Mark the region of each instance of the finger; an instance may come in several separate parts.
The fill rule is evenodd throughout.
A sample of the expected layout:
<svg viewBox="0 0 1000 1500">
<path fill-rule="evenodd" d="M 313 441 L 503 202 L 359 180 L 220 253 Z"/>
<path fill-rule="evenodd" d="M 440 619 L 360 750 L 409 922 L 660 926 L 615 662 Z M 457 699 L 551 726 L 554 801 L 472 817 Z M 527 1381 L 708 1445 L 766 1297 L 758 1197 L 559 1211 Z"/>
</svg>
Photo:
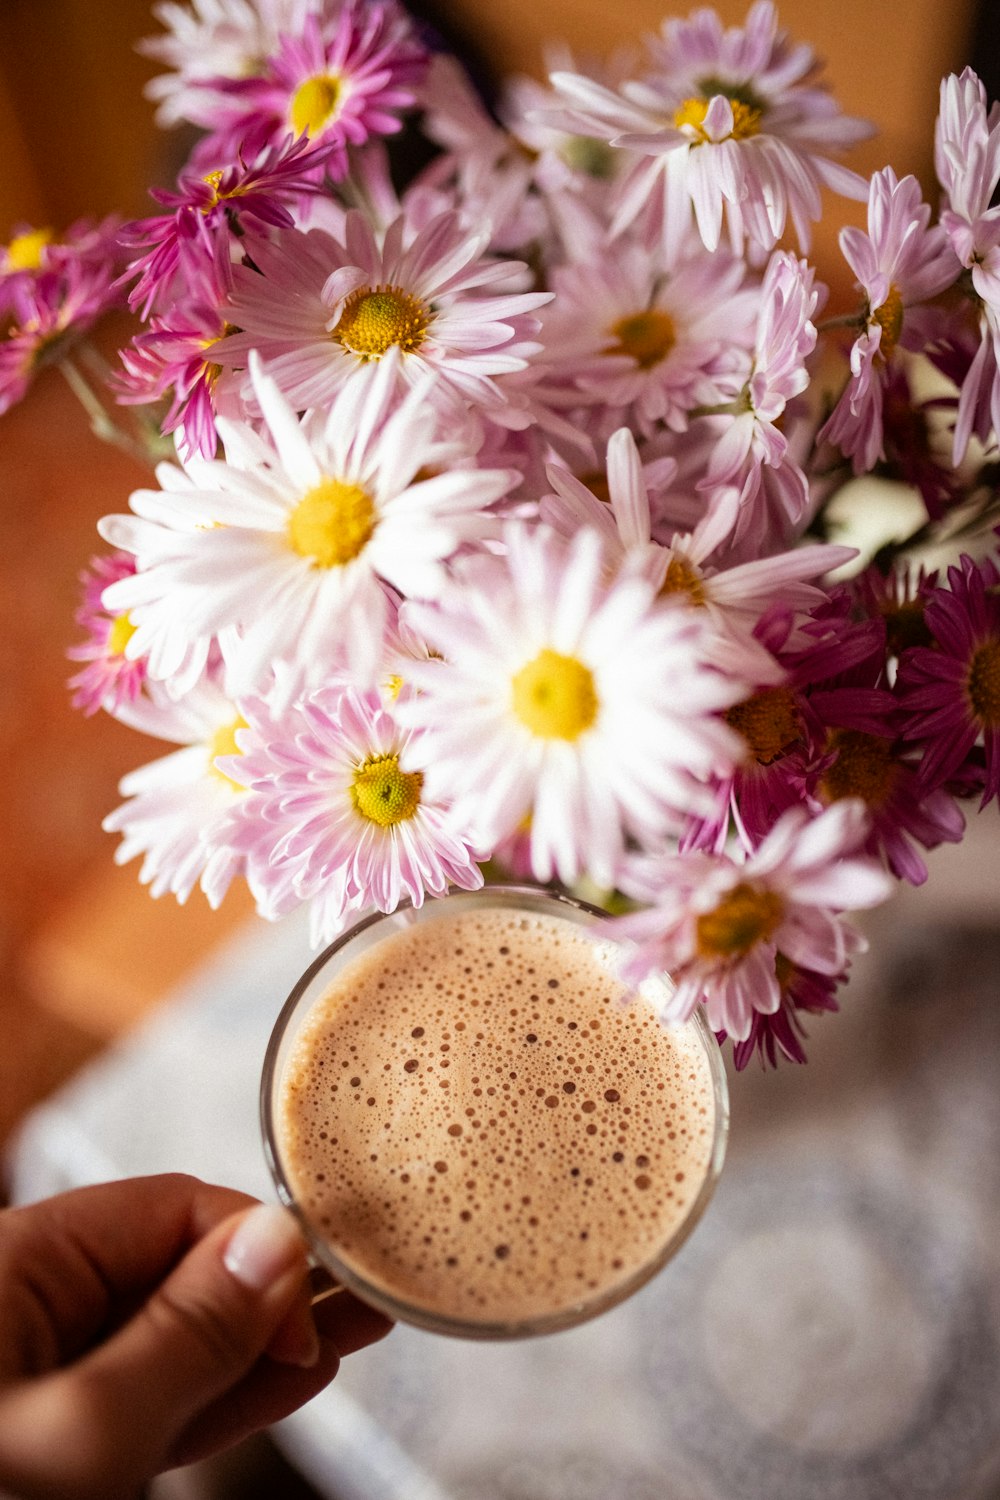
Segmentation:
<svg viewBox="0 0 1000 1500">
<path fill-rule="evenodd" d="M 13 1334 L 0 1341 L 0 1377 L 37 1374 L 75 1358 L 165 1276 L 185 1251 L 225 1218 L 257 1201 L 231 1189 L 211 1186 L 183 1174 L 166 1174 L 81 1188 L 34 1204 L 0 1212 L 0 1326 Z"/>
<path fill-rule="evenodd" d="M 41 1381 L 29 1383 L 19 1411 L 20 1420 L 0 1436 L 0 1452 L 12 1472 L 36 1473 L 47 1463 L 52 1479 L 49 1493 L 69 1496 L 98 1494 L 110 1475 L 126 1494 L 162 1468 L 173 1445 L 194 1416 L 243 1379 L 260 1358 L 302 1290 L 306 1269 L 306 1251 L 292 1219 L 281 1210 L 260 1205 L 234 1220 L 227 1220 L 194 1246 L 127 1325 L 78 1363 Z M 26 1414 L 24 1401 L 35 1404 Z"/>
<path fill-rule="evenodd" d="M 177 1442 L 169 1457 L 172 1464 L 189 1464 L 286 1417 L 318 1393 L 335 1376 L 340 1358 L 384 1337 L 392 1327 L 390 1320 L 345 1292 L 318 1305 L 314 1312 L 320 1352 L 316 1364 L 309 1369 L 276 1366 L 270 1356 L 263 1357 L 240 1383 L 192 1421 Z"/>
<path fill-rule="evenodd" d="M 309 1368 L 277 1363 L 266 1353 L 238 1384 L 194 1417 L 175 1441 L 166 1458 L 167 1468 L 197 1462 L 284 1418 L 311 1399 L 334 1378 L 340 1363 L 340 1354 L 335 1342 L 320 1337 L 316 1362 Z"/>
</svg>

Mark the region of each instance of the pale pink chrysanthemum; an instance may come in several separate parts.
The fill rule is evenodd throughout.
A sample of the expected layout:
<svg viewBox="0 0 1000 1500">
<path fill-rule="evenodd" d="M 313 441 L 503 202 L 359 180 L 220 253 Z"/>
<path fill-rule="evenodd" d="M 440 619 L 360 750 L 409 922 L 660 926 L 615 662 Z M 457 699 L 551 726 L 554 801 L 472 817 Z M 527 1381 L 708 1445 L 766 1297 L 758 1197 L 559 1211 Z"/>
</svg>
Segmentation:
<svg viewBox="0 0 1000 1500">
<path fill-rule="evenodd" d="M 801 524 L 810 500 L 806 476 L 791 455 L 789 440 L 780 427 L 789 403 L 806 390 L 809 380 L 807 361 L 816 345 L 817 331 L 812 320 L 823 293 L 815 284 L 812 267 L 786 252 L 776 250 L 770 258 L 763 278 L 751 374 L 741 389 L 732 391 L 731 415 L 710 418 L 720 425 L 704 481 L 705 489 L 731 484 L 740 490 L 740 512 L 733 535 L 734 544 L 751 544 L 758 555 L 761 550 L 773 550 Z"/>
<path fill-rule="evenodd" d="M 116 708 L 116 716 L 137 730 L 182 747 L 124 776 L 119 791 L 126 800 L 103 821 L 104 830 L 123 835 L 114 855 L 119 865 L 141 856 L 140 878 L 155 898 L 169 892 L 183 904 L 197 883 L 213 908 L 219 906 L 234 876 L 246 872 L 247 859 L 222 845 L 217 837 L 232 806 L 243 794 L 243 788 L 217 767 L 217 758 L 237 751 L 235 733 L 245 722 L 238 707 L 215 684 L 205 677 L 179 701 L 143 698 Z"/>
<path fill-rule="evenodd" d="M 687 812 L 706 802 L 706 778 L 733 762 L 738 743 L 716 715 L 739 695 L 740 655 L 732 652 L 732 676 L 710 667 L 704 621 L 694 612 L 656 603 L 649 583 L 635 575 L 606 580 L 601 536 L 586 527 L 568 545 L 547 527 L 511 525 L 505 532 L 505 553 L 463 559 L 438 604 L 412 607 L 411 619 L 441 659 L 410 665 L 408 679 L 420 691 L 405 707 L 405 721 L 425 730 L 428 789 L 453 797 L 456 817 L 492 847 L 531 816 L 531 860 L 536 878 L 571 881 L 584 871 L 608 885 L 628 837 L 652 841 L 677 828 Z"/>
<path fill-rule="evenodd" d="M 661 238 L 669 258 L 686 232 L 692 213 L 707 249 L 717 248 L 725 218 L 733 248 L 741 250 L 746 240 L 767 252 L 782 235 L 790 215 L 801 249 L 808 249 L 810 224 L 821 216 L 820 189 L 825 186 L 853 199 L 865 197 L 865 181 L 828 157 L 868 137 L 873 129 L 866 122 L 842 115 L 828 90 L 815 84 L 816 59 L 809 47 L 791 44 L 769 0 L 756 0 L 743 27 L 724 30 L 717 14 L 704 8 L 685 20 L 666 20 L 660 41 L 654 41 L 650 69 L 639 79 L 612 91 L 579 74 L 555 73 L 550 80 L 566 106 L 553 120 L 600 137 L 638 158 L 623 182 L 614 229 L 621 230 L 639 218 L 651 239 Z"/>
<path fill-rule="evenodd" d="M 833 442 L 853 461 L 854 473 L 869 472 L 883 455 L 883 398 L 889 362 L 898 347 L 919 351 L 928 344 L 933 328 L 920 305 L 954 283 L 961 267 L 941 226 L 929 226 L 930 207 L 922 201 L 919 182 L 911 175 L 899 180 L 889 166 L 872 176 L 868 208 L 868 233 L 849 225 L 840 231 L 840 245 L 865 299 L 861 330 L 850 351 L 851 376 L 830 418 L 816 440 Z"/>
<path fill-rule="evenodd" d="M 993 204 L 1000 177 L 1000 103 L 988 107 L 985 86 L 969 67 L 960 76 L 950 75 L 941 83 L 939 112 L 935 130 L 935 167 L 945 198 L 939 218 L 960 264 L 968 270 L 974 291 L 981 305 L 979 346 L 961 390 L 953 444 L 953 461 L 957 465 L 965 455 L 971 435 L 991 426 L 1000 432 L 1000 208 Z"/>
<path fill-rule="evenodd" d="M 437 377 L 431 398 L 451 408 L 468 404 L 501 414 L 506 400 L 494 377 L 523 369 L 536 349 L 534 310 L 550 300 L 550 293 L 482 292 L 517 281 L 527 269 L 519 263 L 485 258 L 486 235 L 466 231 L 455 213 L 443 213 L 415 232 L 402 215 L 386 231 L 381 245 L 361 212 L 349 213 L 343 243 L 319 231 L 283 231 L 273 243 L 253 241 L 248 247 L 257 271 L 237 267 L 229 317 L 242 331 L 221 343 L 216 356 L 223 363 L 245 368 L 250 349 L 258 350 L 285 396 L 301 409 L 329 402 L 344 385 L 364 374 L 368 379 L 390 350 L 396 349 L 395 384 L 399 396 L 432 373 Z"/>
<path fill-rule="evenodd" d="M 102 602 L 103 591 L 108 585 L 132 574 L 135 569 L 134 559 L 123 552 L 93 557 L 90 566 L 81 576 L 83 601 L 74 618 L 87 632 L 86 639 L 67 648 L 67 657 L 87 664 L 71 677 L 68 684 L 72 691 L 71 704 L 89 716 L 104 707 L 113 713 L 121 704 L 133 702 L 141 693 L 146 674 L 146 663 L 142 658 L 132 659 L 125 654 L 134 629 L 127 613 L 106 611 Z"/>
<path fill-rule="evenodd" d="M 608 504 L 601 501 L 578 479 L 553 464 L 547 472 L 556 494 L 541 497 L 541 517 L 567 538 L 585 524 L 601 532 L 610 566 L 617 569 L 626 563 L 646 577 L 660 598 L 669 596 L 704 612 L 722 638 L 722 652 L 735 637 L 749 646 L 750 635 L 760 616 L 775 604 L 792 613 L 807 611 L 826 597 L 814 581 L 855 557 L 855 549 L 834 545 L 808 545 L 727 567 L 724 553 L 739 515 L 739 496 L 735 490 L 720 490 L 692 533 L 675 535 L 669 546 L 652 539 L 648 490 L 634 436 L 626 427 L 611 435 L 607 452 Z"/>
<path fill-rule="evenodd" d="M 864 941 L 840 914 L 873 906 L 888 898 L 895 882 L 876 862 L 856 856 L 869 824 L 861 803 L 839 802 L 812 819 L 803 807 L 787 810 L 754 854 L 739 862 L 723 854 L 695 853 L 653 856 L 632 860 L 621 877 L 622 889 L 649 906 L 615 921 L 609 934 L 631 945 L 623 964 L 625 976 L 635 982 L 665 971 L 673 983 L 663 987 L 660 1004 L 664 1020 L 685 1021 L 703 1001 L 709 1025 L 738 1041 L 749 1038 L 755 1013 L 774 1014 L 783 1000 L 778 958 L 821 975 L 840 975 L 851 953 L 863 950 Z"/>
<path fill-rule="evenodd" d="M 127 551 L 150 555 L 134 576 L 113 586 L 104 597 L 111 606 L 128 608 L 137 630 L 129 649 L 184 647 L 220 637 L 232 694 L 269 691 L 272 671 L 280 663 L 283 694 L 289 699 L 345 667 L 366 685 L 379 670 L 390 607 L 388 589 L 404 596 L 433 597 L 443 585 L 445 561 L 462 545 L 496 529 L 488 508 L 517 480 L 510 472 L 470 468 L 462 446 L 438 440 L 434 412 L 420 387 L 390 413 L 395 359 L 385 360 L 371 383 L 346 384 L 328 408 L 299 420 L 255 359 L 251 378 L 269 438 L 248 425 L 218 419 L 227 460 L 210 462 L 191 459 L 166 493 L 141 491 L 132 496 L 133 516 L 105 517 L 100 533 Z"/>
<path fill-rule="evenodd" d="M 541 317 L 546 362 L 561 370 L 589 398 L 621 411 L 638 430 L 650 434 L 660 422 L 677 431 L 685 430 L 692 411 L 724 400 L 717 377 L 724 374 L 741 382 L 748 377 L 760 291 L 748 283 L 744 263 L 724 249 L 707 256 L 700 244 L 667 268 L 659 252 L 632 241 L 610 246 L 603 235 L 594 234 L 591 251 L 553 269 L 550 282 L 555 298 Z"/>
<path fill-rule="evenodd" d="M 241 755 L 221 764 L 249 790 L 230 815 L 223 837 L 232 848 L 250 859 L 252 888 L 262 909 L 274 915 L 309 901 L 313 944 L 328 942 L 342 930 L 350 913 L 372 908 L 391 913 L 404 897 L 419 907 L 426 896 L 443 896 L 450 885 L 474 890 L 484 883 L 471 842 L 451 815 L 446 801 L 428 796 L 418 750 L 419 735 L 400 726 L 395 710 L 376 693 L 361 693 L 343 682 L 318 690 L 277 721 L 261 701 L 244 705 L 249 727 L 239 735 Z"/>
</svg>

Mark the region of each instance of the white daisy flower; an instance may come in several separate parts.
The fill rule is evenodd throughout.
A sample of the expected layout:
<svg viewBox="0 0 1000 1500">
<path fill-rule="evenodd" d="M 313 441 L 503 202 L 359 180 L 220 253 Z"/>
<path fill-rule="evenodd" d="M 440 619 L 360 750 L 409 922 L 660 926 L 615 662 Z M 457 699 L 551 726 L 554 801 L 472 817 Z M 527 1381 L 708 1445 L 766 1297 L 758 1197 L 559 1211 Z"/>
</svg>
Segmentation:
<svg viewBox="0 0 1000 1500">
<path fill-rule="evenodd" d="M 678 829 L 685 815 L 713 802 L 704 782 L 723 765 L 734 765 L 743 750 L 716 714 L 740 696 L 735 680 L 706 665 L 704 625 L 699 613 L 655 602 L 650 584 L 636 575 L 605 581 L 601 535 L 586 527 L 568 545 L 546 526 L 528 529 L 513 523 L 505 532 L 506 556 L 477 556 L 464 561 L 438 607 L 413 606 L 410 618 L 443 660 L 410 663 L 408 678 L 421 692 L 398 710 L 402 721 L 425 730 L 420 743 L 428 792 L 449 795 L 458 825 L 474 829 L 484 845 L 493 846 L 531 817 L 531 864 L 537 878 L 572 881 L 585 869 L 600 883 L 610 884 L 627 836 L 648 843 Z"/>
<path fill-rule="evenodd" d="M 155 661 L 157 651 L 218 636 L 227 665 L 226 683 L 234 695 L 269 690 L 275 668 L 285 703 L 344 667 L 361 683 L 370 683 L 378 671 L 392 603 L 387 592 L 418 597 L 435 596 L 445 580 L 444 562 L 462 545 L 491 533 L 497 525 L 487 509 L 518 481 L 511 471 L 454 467 L 469 462 L 463 447 L 436 439 L 436 422 L 421 387 L 390 415 L 386 415 L 395 374 L 390 357 L 370 385 L 346 385 L 326 412 L 299 420 L 255 360 L 252 378 L 271 443 L 244 424 L 219 421 L 228 458 L 224 461 L 190 460 L 169 495 L 140 491 L 131 500 L 136 516 L 105 517 L 100 533 L 128 552 L 148 547 L 152 527 L 161 549 L 148 549 L 149 565 L 105 591 L 111 607 L 128 609 L 135 631 L 128 648 Z"/>
<path fill-rule="evenodd" d="M 246 858 L 221 844 L 217 835 L 244 789 L 216 766 L 218 756 L 239 754 L 235 733 L 246 724 L 237 705 L 209 679 L 203 679 L 180 702 L 145 698 L 120 706 L 115 716 L 145 734 L 172 742 L 182 747 L 131 772 L 121 780 L 119 791 L 126 800 L 103 821 L 105 831 L 123 834 L 114 859 L 121 865 L 141 855 L 140 879 L 155 897 L 171 892 L 182 904 L 198 883 L 213 909 L 220 904 L 233 878 L 245 870 Z"/>
</svg>

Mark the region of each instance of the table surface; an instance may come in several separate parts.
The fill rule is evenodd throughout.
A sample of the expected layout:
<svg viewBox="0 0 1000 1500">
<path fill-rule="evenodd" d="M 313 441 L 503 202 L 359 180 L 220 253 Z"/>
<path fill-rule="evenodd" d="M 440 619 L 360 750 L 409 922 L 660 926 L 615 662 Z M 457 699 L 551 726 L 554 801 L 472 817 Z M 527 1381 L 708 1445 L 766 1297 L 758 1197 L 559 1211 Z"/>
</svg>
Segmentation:
<svg viewBox="0 0 1000 1500">
<path fill-rule="evenodd" d="M 276 1438 L 318 1489 L 340 1500 L 731 1500 L 972 1500 L 1000 1495 L 1000 1094 L 995 1083 L 1000 1040 L 1000 842 L 991 808 L 963 849 L 939 851 L 929 888 L 905 892 L 866 922 L 872 949 L 857 962 L 841 1015 L 814 1023 L 809 1066 L 767 1076 L 754 1068 L 734 1080 L 730 1157 L 709 1212 L 678 1256 L 650 1286 L 620 1308 L 572 1332 L 508 1345 L 477 1345 L 398 1328 L 384 1343 L 349 1359 L 335 1384 L 277 1430 Z M 272 1198 L 259 1143 L 256 1090 L 265 1043 L 280 1002 L 310 958 L 304 924 L 293 919 L 273 927 L 252 924 L 150 1020 L 28 1119 L 9 1160 L 13 1192 L 22 1200 L 105 1178 L 178 1168 Z"/>
</svg>

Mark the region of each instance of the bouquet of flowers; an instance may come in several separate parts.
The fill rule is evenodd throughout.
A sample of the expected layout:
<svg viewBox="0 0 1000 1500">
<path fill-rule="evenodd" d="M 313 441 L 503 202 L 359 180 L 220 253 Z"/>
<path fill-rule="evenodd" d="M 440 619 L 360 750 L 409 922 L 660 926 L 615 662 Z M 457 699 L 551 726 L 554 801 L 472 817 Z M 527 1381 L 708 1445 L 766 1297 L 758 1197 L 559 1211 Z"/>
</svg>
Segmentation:
<svg viewBox="0 0 1000 1500">
<path fill-rule="evenodd" d="M 138 223 L 77 224 L 60 240 L 23 226 L 3 255 L 0 401 L 19 400 L 39 366 L 58 359 L 90 408 L 98 431 L 161 458 L 155 482 L 99 526 L 109 548 L 86 572 L 74 699 L 180 747 L 123 779 L 121 806 L 105 820 L 155 895 L 202 890 L 213 905 L 239 877 L 270 920 L 307 903 L 315 943 L 331 940 L 358 912 L 477 886 L 496 871 L 598 893 L 616 909 L 630 977 L 669 970 L 665 1020 L 702 1006 L 736 1058 L 804 1061 L 802 1016 L 831 1010 L 860 937 L 845 916 L 927 876 L 922 851 L 964 835 L 963 801 L 992 802 L 1000 784 L 1000 578 L 996 540 L 1000 367 L 1000 114 L 971 70 L 942 82 L 935 141 L 939 209 L 888 166 L 866 181 L 838 160 L 870 127 L 840 113 L 809 48 L 788 38 L 768 0 L 730 30 L 707 8 L 667 22 L 639 53 L 585 71 L 566 54 L 545 85 L 518 78 L 488 110 L 458 62 L 394 0 L 159 0 L 160 34 L 144 46 L 166 69 L 151 85 L 162 124 L 193 123 L 201 134 L 173 190 L 153 192 L 162 212 Z M 867 473 L 905 481 L 914 505 L 905 534 L 865 557 L 835 539 L 847 485 Z M 840 232 L 857 296 L 837 309 L 805 257 L 824 191 L 867 202 L 867 228 Z M 110 388 L 140 423 L 128 434 L 96 387 L 84 334 L 103 310 L 126 298 L 141 322 Z"/>
</svg>

